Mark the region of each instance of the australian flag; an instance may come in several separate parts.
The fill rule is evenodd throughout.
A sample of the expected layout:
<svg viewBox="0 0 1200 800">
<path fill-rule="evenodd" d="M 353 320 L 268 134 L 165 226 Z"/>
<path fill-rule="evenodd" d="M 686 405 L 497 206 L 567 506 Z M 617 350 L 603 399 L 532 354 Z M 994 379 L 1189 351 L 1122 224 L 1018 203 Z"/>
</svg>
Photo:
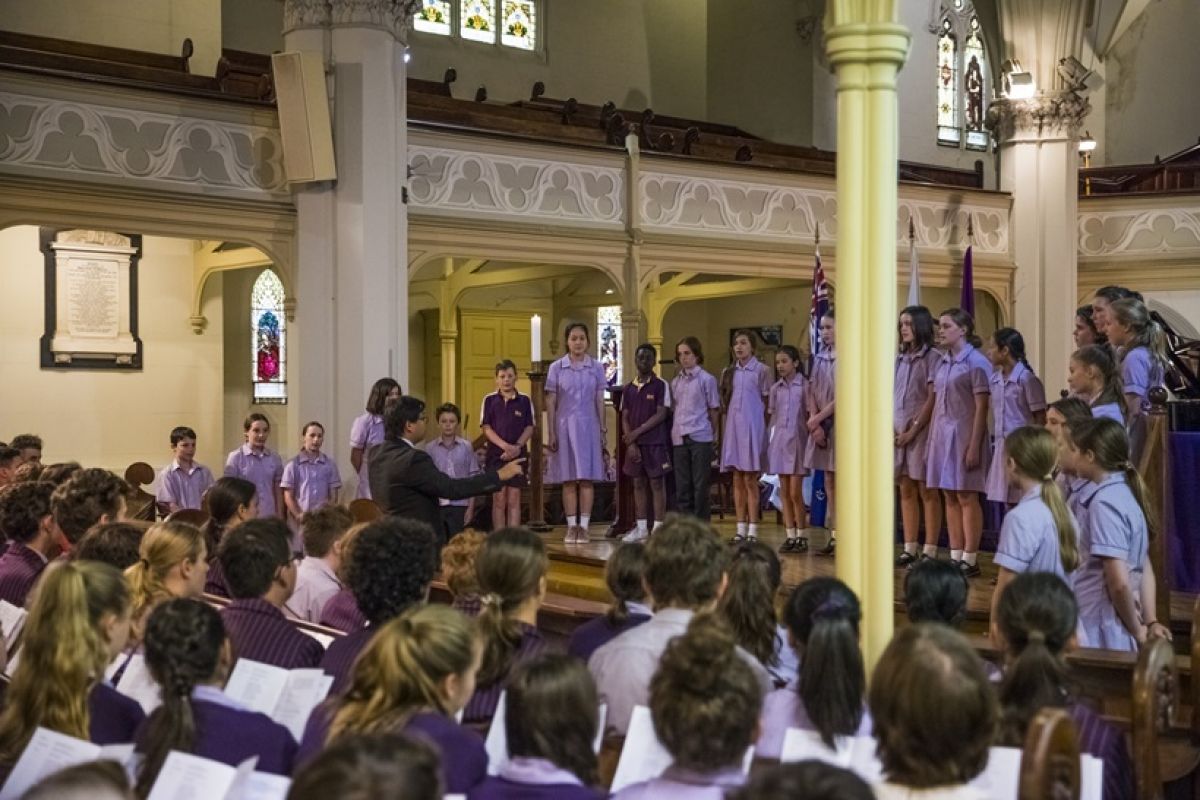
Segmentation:
<svg viewBox="0 0 1200 800">
<path fill-rule="evenodd" d="M 819 334 L 819 324 L 822 317 L 830 309 L 830 297 L 829 286 L 822 265 L 818 246 L 815 252 L 815 262 L 812 283 L 812 298 L 810 316 L 810 345 L 813 356 L 819 352 L 821 345 Z M 811 526 L 823 526 L 826 515 L 826 495 L 824 489 L 824 472 L 819 470 L 813 472 L 811 480 L 811 497 L 809 505 Z"/>
</svg>

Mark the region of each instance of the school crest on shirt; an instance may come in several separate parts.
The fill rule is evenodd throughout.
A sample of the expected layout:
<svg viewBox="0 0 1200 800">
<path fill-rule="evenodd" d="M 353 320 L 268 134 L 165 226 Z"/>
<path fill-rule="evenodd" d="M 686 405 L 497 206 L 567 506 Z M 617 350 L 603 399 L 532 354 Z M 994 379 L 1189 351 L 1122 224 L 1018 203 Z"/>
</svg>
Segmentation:
<svg viewBox="0 0 1200 800">
<path fill-rule="evenodd" d="M 514 416 L 519 418 L 523 416 L 523 412 L 520 410 L 514 410 Z"/>
</svg>

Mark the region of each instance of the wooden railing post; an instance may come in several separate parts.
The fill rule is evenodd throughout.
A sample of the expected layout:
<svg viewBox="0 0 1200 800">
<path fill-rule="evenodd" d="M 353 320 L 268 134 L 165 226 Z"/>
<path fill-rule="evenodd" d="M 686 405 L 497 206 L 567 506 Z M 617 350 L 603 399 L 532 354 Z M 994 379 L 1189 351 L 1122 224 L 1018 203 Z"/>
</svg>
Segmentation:
<svg viewBox="0 0 1200 800">
<path fill-rule="evenodd" d="M 545 405 L 544 390 L 547 373 L 543 362 L 538 361 L 531 364 L 531 368 L 527 375 L 530 381 L 530 391 L 534 414 L 534 434 L 529 443 L 529 458 L 528 462 L 530 493 L 530 506 L 527 527 L 536 532 L 548 532 L 554 528 L 545 521 L 543 450 L 543 417 Z"/>
<path fill-rule="evenodd" d="M 621 426 L 621 414 L 623 394 L 623 387 L 611 387 L 610 392 L 613 407 L 616 413 L 617 427 L 616 443 L 614 455 L 615 473 L 615 511 L 614 520 L 606 532 L 606 538 L 615 538 L 633 528 L 634 511 L 633 480 L 625 475 L 623 469 L 627 455 L 627 450 Z"/>
</svg>

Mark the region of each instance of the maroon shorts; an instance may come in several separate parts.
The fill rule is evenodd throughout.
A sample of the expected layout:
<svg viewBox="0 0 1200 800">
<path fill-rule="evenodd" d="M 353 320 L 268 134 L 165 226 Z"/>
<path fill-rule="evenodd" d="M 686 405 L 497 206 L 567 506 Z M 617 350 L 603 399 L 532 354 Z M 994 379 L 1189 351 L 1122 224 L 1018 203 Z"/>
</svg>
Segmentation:
<svg viewBox="0 0 1200 800">
<path fill-rule="evenodd" d="M 623 467 L 623 471 L 626 476 L 637 478 L 643 477 L 653 479 L 660 478 L 672 468 L 671 460 L 672 454 L 670 448 L 664 445 L 645 445 L 639 447 L 641 458 L 641 462 L 635 462 L 627 453 Z"/>
</svg>

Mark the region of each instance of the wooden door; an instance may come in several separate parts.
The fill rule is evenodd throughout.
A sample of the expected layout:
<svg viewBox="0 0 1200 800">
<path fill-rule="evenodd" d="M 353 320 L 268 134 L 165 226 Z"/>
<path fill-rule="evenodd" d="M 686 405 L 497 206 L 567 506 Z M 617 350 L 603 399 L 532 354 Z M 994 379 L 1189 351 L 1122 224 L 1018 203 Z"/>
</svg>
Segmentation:
<svg viewBox="0 0 1200 800">
<path fill-rule="evenodd" d="M 530 318 L 533 312 L 492 312 L 464 310 L 460 312 L 459 371 L 458 394 L 464 417 L 463 431 L 466 438 L 472 439 L 480 433 L 480 414 L 483 398 L 495 389 L 494 370 L 497 363 L 505 359 L 513 360 L 517 366 L 519 391 L 529 394 L 529 382 L 526 376 L 530 365 Z"/>
</svg>

